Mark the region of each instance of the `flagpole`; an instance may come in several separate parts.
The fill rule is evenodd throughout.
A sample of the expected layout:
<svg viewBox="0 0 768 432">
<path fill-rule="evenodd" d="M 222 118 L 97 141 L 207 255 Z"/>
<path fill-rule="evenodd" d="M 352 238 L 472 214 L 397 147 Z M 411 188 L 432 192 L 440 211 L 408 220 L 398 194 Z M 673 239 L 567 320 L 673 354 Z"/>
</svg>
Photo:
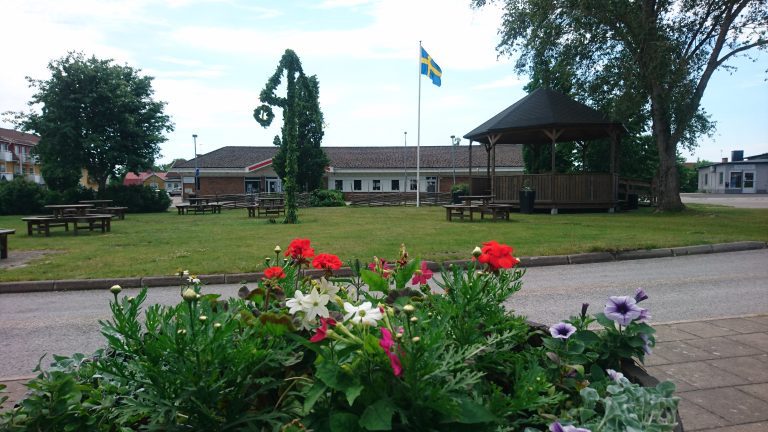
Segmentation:
<svg viewBox="0 0 768 432">
<path fill-rule="evenodd" d="M 416 200 L 416 207 L 420 207 L 420 118 L 421 96 L 421 75 L 422 41 L 419 41 L 419 78 L 418 103 L 417 126 L 417 150 L 416 155 L 417 159 L 416 176 L 417 183 Z"/>
</svg>

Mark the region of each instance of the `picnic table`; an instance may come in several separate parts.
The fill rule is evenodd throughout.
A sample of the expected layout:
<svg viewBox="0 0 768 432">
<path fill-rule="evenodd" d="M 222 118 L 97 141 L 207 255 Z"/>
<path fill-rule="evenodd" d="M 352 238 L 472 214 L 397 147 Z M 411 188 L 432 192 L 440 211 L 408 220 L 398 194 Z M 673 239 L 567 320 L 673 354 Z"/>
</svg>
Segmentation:
<svg viewBox="0 0 768 432">
<path fill-rule="evenodd" d="M 79 201 L 79 203 L 84 204 L 91 204 L 95 206 L 95 208 L 104 208 L 106 207 L 113 202 L 113 200 L 105 199 L 97 199 L 95 200 L 83 200 Z"/>
<path fill-rule="evenodd" d="M 111 214 L 115 218 L 122 220 L 126 219 L 125 218 L 125 214 L 128 208 L 121 206 L 111 206 L 114 200 L 102 199 L 96 200 L 82 200 L 78 203 L 85 204 L 92 204 L 96 207 L 85 210 L 89 214 Z"/>
<path fill-rule="evenodd" d="M 7 236 L 15 233 L 15 229 L 0 229 L 0 259 L 7 259 L 8 253 Z"/>
<path fill-rule="evenodd" d="M 275 216 L 285 215 L 285 206 L 283 197 L 261 197 L 256 204 L 246 207 L 248 212 L 248 217 Z"/>
<path fill-rule="evenodd" d="M 494 195 L 464 195 L 460 197 L 464 204 L 451 204 L 442 206 L 446 209 L 446 221 L 452 221 L 454 217 L 458 217 L 462 222 L 467 215 L 471 222 L 475 212 L 479 213 L 483 220 L 486 214 L 491 216 L 492 220 L 509 220 L 509 214 L 512 206 L 508 204 L 498 203 L 494 203 Z"/>
<path fill-rule="evenodd" d="M 87 213 L 87 209 L 92 208 L 94 204 L 57 204 L 55 205 L 46 205 L 45 208 L 52 210 L 54 218 L 62 218 L 69 215 L 78 215 L 85 216 Z"/>
<path fill-rule="evenodd" d="M 221 202 L 199 202 L 195 204 L 189 203 L 180 203 L 175 206 L 179 215 L 190 214 L 188 213 L 192 212 L 196 214 L 200 213 L 205 214 L 206 212 L 215 213 L 221 213 L 221 209 L 225 203 Z"/>
</svg>

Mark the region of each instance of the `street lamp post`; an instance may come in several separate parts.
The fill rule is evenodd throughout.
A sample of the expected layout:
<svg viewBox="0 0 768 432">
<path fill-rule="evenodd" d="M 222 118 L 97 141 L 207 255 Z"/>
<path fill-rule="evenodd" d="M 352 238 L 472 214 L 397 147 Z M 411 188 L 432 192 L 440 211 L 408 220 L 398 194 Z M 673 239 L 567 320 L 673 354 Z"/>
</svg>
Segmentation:
<svg viewBox="0 0 768 432">
<path fill-rule="evenodd" d="M 453 179 L 453 185 L 457 184 L 456 183 L 456 171 L 455 156 L 455 152 L 456 146 L 458 146 L 460 142 L 460 138 L 455 136 L 456 135 L 451 135 L 452 153 L 452 157 Z"/>
<path fill-rule="evenodd" d="M 404 177 L 404 183 L 402 189 L 403 192 L 407 192 L 408 184 L 407 186 L 408 181 L 407 176 L 407 160 L 406 156 L 407 150 L 407 131 L 404 131 L 404 151 L 403 155 Z"/>
<path fill-rule="evenodd" d="M 197 134 L 193 134 L 194 150 L 195 170 L 195 174 L 194 178 L 195 186 L 194 188 L 195 192 L 196 197 L 198 192 L 199 186 L 199 178 L 198 180 L 199 172 L 197 156 L 196 143 Z"/>
</svg>

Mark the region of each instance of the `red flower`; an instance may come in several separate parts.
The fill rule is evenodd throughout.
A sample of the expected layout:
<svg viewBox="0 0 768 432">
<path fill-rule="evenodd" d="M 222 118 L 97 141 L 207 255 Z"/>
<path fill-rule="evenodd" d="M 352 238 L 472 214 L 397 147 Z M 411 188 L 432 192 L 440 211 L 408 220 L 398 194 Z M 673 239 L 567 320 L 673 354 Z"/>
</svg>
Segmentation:
<svg viewBox="0 0 768 432">
<path fill-rule="evenodd" d="M 300 239 L 298 238 L 291 241 L 284 255 L 287 257 L 289 256 L 295 261 L 301 263 L 306 263 L 308 258 L 314 257 L 314 249 L 310 247 L 310 239 Z"/>
<path fill-rule="evenodd" d="M 321 327 L 318 328 L 315 334 L 310 338 L 310 342 L 319 342 L 323 340 L 327 337 L 328 326 L 336 326 L 336 321 L 332 318 L 327 318 L 321 317 L 320 319 L 321 323 Z"/>
<path fill-rule="evenodd" d="M 429 279 L 433 276 L 433 272 L 427 267 L 427 263 L 423 260 L 421 263 L 421 269 L 416 271 L 410 283 L 414 285 L 418 284 L 421 285 L 426 285 Z"/>
<path fill-rule="evenodd" d="M 382 338 L 379 342 L 379 344 L 384 350 L 386 354 L 389 358 L 392 369 L 395 376 L 400 376 L 402 373 L 402 366 L 399 358 L 391 350 L 396 346 L 391 333 L 386 327 L 381 327 Z"/>
<path fill-rule="evenodd" d="M 374 262 L 369 264 L 368 268 L 372 271 L 376 272 L 386 279 L 390 276 L 393 271 L 392 265 L 388 263 L 385 259 L 377 258 L 379 257 L 374 257 Z"/>
<path fill-rule="evenodd" d="M 317 269 L 332 270 L 337 270 L 341 268 L 342 264 L 341 260 L 335 255 L 331 254 L 321 253 L 316 256 L 312 262 L 312 266 Z"/>
<path fill-rule="evenodd" d="M 487 265 L 493 271 L 497 271 L 502 268 L 507 269 L 513 267 L 519 263 L 519 259 L 512 256 L 513 251 L 512 247 L 504 244 L 500 244 L 493 240 L 488 242 L 484 242 L 478 261 Z"/>
<path fill-rule="evenodd" d="M 283 268 L 278 266 L 274 266 L 268 268 L 264 270 L 264 279 L 282 279 L 286 277 Z"/>
</svg>

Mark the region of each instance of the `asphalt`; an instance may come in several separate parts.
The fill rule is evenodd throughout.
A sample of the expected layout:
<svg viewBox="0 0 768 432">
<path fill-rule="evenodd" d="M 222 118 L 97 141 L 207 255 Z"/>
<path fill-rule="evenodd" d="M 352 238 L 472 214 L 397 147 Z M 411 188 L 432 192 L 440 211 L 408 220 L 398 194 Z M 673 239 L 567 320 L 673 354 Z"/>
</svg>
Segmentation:
<svg viewBox="0 0 768 432">
<path fill-rule="evenodd" d="M 656 325 L 657 343 L 653 354 L 647 357 L 645 367 L 650 374 L 661 380 L 670 380 L 676 384 L 680 403 L 679 412 L 686 431 L 755 432 L 768 430 L 768 314 L 679 322 Z M 612 253 L 605 252 L 543 257 L 523 257 L 521 264 L 527 267 L 617 261 L 751 250 L 766 248 L 766 242 L 740 242 Z M 0 293 L 89 289 L 103 289 L 117 282 L 125 287 L 156 286 L 178 286 L 178 277 L 157 276 L 138 278 L 13 282 L 0 284 Z M 0 409 L 7 410 L 24 396 L 26 389 L 25 384 L 32 376 L 0 378 L 0 383 L 7 385 L 6 394 L 9 398 Z M 262 276 L 259 272 L 246 274 L 204 275 L 200 277 L 208 284 L 233 283 L 257 280 Z M 462 264 L 466 262 L 452 261 L 441 265 Z"/>
</svg>

